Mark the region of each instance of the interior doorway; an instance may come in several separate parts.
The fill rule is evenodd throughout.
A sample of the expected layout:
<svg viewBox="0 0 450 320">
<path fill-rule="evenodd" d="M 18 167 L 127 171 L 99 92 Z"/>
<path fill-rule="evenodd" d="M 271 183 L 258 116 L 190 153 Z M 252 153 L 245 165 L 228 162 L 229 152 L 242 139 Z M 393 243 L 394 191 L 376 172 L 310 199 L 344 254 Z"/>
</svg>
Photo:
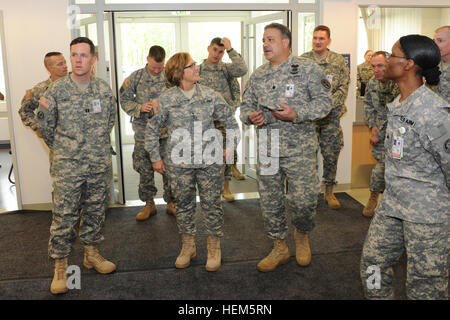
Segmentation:
<svg viewBox="0 0 450 320">
<path fill-rule="evenodd" d="M 262 49 L 262 37 L 265 25 L 275 21 L 292 27 L 292 14 L 291 10 L 273 11 L 250 11 L 123 11 L 105 12 L 103 17 L 104 25 L 103 30 L 97 30 L 98 17 L 88 14 L 80 15 L 80 35 L 90 37 L 98 47 L 97 34 L 101 31 L 104 35 L 105 45 L 106 77 L 117 96 L 124 79 L 133 72 L 145 66 L 149 48 L 153 45 L 159 45 L 165 48 L 167 59 L 175 53 L 183 51 L 189 52 L 195 61 L 200 63 L 207 58 L 207 48 L 212 38 L 227 36 L 231 41 L 233 48 L 243 56 L 248 66 L 248 73 L 239 80 L 242 90 L 252 72 L 266 61 Z M 134 145 L 134 135 L 129 116 L 118 107 L 118 122 L 112 135 L 113 146 L 116 152 L 113 168 L 115 178 L 113 202 L 132 204 L 133 201 L 138 201 L 137 188 L 139 175 L 132 169 L 131 155 Z M 255 129 L 251 126 L 242 125 L 239 119 L 239 108 L 236 113 L 236 118 L 241 130 L 242 139 L 237 149 L 239 169 L 254 183 L 254 188 L 245 186 L 232 192 L 256 192 L 256 160 L 257 150 Z M 298 14 L 298 52 L 303 53 L 307 49 L 315 22 L 315 12 Z M 158 191 L 157 198 L 162 198 L 162 183 Z M 223 62 L 231 62 L 225 53 Z M 157 174 L 155 178 L 157 186 L 161 177 Z"/>
</svg>

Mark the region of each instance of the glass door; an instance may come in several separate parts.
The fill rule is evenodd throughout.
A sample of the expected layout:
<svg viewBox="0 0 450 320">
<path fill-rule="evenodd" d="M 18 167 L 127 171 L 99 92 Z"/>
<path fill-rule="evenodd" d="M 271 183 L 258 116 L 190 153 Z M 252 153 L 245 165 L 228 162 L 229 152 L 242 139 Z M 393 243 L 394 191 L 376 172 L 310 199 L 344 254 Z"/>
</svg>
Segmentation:
<svg viewBox="0 0 450 320">
<path fill-rule="evenodd" d="M 287 23 L 290 11 L 267 12 L 265 11 L 253 11 L 250 18 L 245 23 L 245 56 L 249 71 L 248 72 L 248 76 L 244 79 L 244 83 L 247 83 L 249 77 L 258 67 L 267 62 L 263 54 L 262 41 L 265 26 L 271 23 L 275 22 L 287 25 Z M 244 166 L 244 170 L 245 174 L 255 179 L 256 179 L 257 149 L 256 129 L 253 125 L 249 126 L 242 124 L 242 143 L 241 150 L 243 157 L 242 162 Z"/>
</svg>

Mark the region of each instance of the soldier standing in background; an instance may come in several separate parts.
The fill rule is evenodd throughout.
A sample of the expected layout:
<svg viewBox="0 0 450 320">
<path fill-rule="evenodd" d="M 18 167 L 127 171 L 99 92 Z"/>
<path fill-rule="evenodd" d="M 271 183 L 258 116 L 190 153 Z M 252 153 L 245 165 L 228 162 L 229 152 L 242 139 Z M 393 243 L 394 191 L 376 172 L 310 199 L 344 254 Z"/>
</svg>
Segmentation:
<svg viewBox="0 0 450 320">
<path fill-rule="evenodd" d="M 248 70 L 245 61 L 237 51 L 232 47 L 229 39 L 225 37 L 223 38 L 213 38 L 208 48 L 208 57 L 200 66 L 200 75 L 201 79 L 199 83 L 208 86 L 223 96 L 228 105 L 232 107 L 234 114 L 240 103 L 240 87 L 237 78 L 246 74 Z M 239 180 L 244 180 L 245 178 L 236 166 L 237 158 L 237 154 L 235 151 L 234 158 L 234 164 L 225 164 L 225 173 L 224 190 L 222 194 L 225 200 L 229 202 L 234 200 L 234 196 L 231 191 L 229 185 L 232 175 Z M 224 126 L 216 119 L 214 119 L 215 127 L 222 132 L 224 139 L 224 144 L 226 141 L 226 132 Z M 225 49 L 233 63 L 223 63 L 222 59 Z"/>
<path fill-rule="evenodd" d="M 325 185 L 325 198 L 330 208 L 337 209 L 341 207 L 340 203 L 333 194 L 333 188 L 337 184 L 336 177 L 337 165 L 341 149 L 344 145 L 342 129 L 340 125 L 340 119 L 346 111 L 345 101 L 348 93 L 349 80 L 349 71 L 344 59 L 341 55 L 328 49 L 331 42 L 330 33 L 330 29 L 326 26 L 318 26 L 314 29 L 313 38 L 313 50 L 301 56 L 310 59 L 321 67 L 325 74 L 327 79 L 331 84 L 333 104 L 333 108 L 326 118 L 316 121 L 316 126 L 322 157 L 323 155 L 323 182 Z"/>
<path fill-rule="evenodd" d="M 38 107 L 40 98 L 47 89 L 51 83 L 67 75 L 67 65 L 64 56 L 59 52 L 48 52 L 44 58 L 44 65 L 50 74 L 49 79 L 39 83 L 30 90 L 27 90 L 25 95 L 22 100 L 20 109 L 18 111 L 22 121 L 25 126 L 29 126 L 40 138 L 40 134 L 37 123 L 35 119 L 35 111 Z"/>
<path fill-rule="evenodd" d="M 149 118 L 153 116 L 152 106 L 151 102 L 157 99 L 162 92 L 166 89 L 166 83 L 164 71 L 165 55 L 165 51 L 162 47 L 154 45 L 150 48 L 145 67 L 134 72 L 125 80 L 120 90 L 120 100 L 121 108 L 131 117 L 135 142 L 133 154 L 133 167 L 139 174 L 140 179 L 138 189 L 139 196 L 140 200 L 146 203 L 142 211 L 137 214 L 136 219 L 142 221 L 157 213 L 154 198 L 157 192 L 155 184 L 154 171 L 152 167 L 148 152 L 144 148 L 145 129 Z M 166 208 L 166 212 L 173 215 L 176 215 L 175 205 L 167 175 L 163 174 L 164 193 L 163 198 L 167 204 Z M 163 127 L 160 137 L 162 141 L 160 143 L 162 154 L 165 154 L 165 150 L 167 135 L 167 131 Z"/>
<path fill-rule="evenodd" d="M 378 203 L 379 194 L 383 192 L 385 188 L 384 174 L 385 162 L 384 140 L 387 123 L 387 109 L 386 104 L 392 102 L 396 96 L 400 93 L 397 84 L 392 80 L 384 79 L 384 73 L 386 69 L 386 51 L 377 51 L 373 56 L 371 63 L 373 69 L 374 77 L 368 82 L 368 90 L 365 96 L 365 111 L 364 116 L 371 132 L 370 143 L 372 146 L 372 154 L 377 162 L 371 173 L 370 182 L 370 197 L 363 211 L 363 215 L 369 217 L 373 216 L 376 207 Z"/>
<path fill-rule="evenodd" d="M 296 259 L 299 266 L 308 266 L 312 260 L 308 234 L 314 227 L 314 219 L 320 189 L 317 170 L 317 153 L 318 145 L 314 122 L 312 121 L 325 117 L 333 107 L 330 92 L 331 84 L 327 81 L 323 72 L 316 64 L 307 59 L 291 56 L 291 32 L 286 26 L 276 23 L 265 26 L 263 40 L 264 55 L 269 62 L 258 68 L 251 76 L 243 97 L 240 118 L 243 123 L 257 126 L 259 154 L 257 170 L 261 209 L 268 237 L 273 240 L 273 249 L 270 254 L 258 263 L 257 267 L 260 272 L 271 271 L 289 260 L 290 256 L 286 241 L 288 232 L 287 212 L 292 212 L 292 223 L 295 227 Z M 271 169 L 262 159 L 261 150 L 266 147 L 263 136 L 265 134 L 269 143 L 270 156 L 278 161 Z M 285 182 L 289 184 L 285 195 Z"/>
<path fill-rule="evenodd" d="M 364 57 L 365 61 L 361 64 L 357 66 L 357 97 L 363 97 L 367 91 L 367 85 L 369 81 L 373 76 L 373 72 L 371 64 L 371 60 L 373 55 L 373 51 L 368 49 L 364 55 Z"/>
<path fill-rule="evenodd" d="M 439 65 L 440 72 L 441 72 L 439 84 L 435 87 L 436 89 L 435 91 L 439 94 L 450 103 L 450 26 L 444 26 L 439 28 L 435 31 L 434 40 L 440 50 L 441 57 L 441 61 Z"/>
<path fill-rule="evenodd" d="M 105 274 L 113 272 L 116 268 L 114 264 L 106 260 L 100 255 L 96 246 L 103 238 L 101 233 L 104 223 L 106 210 L 109 203 L 109 195 L 112 167 L 110 134 L 115 122 L 115 101 L 110 88 L 105 81 L 91 76 L 92 67 L 95 62 L 95 47 L 90 39 L 81 37 L 73 40 L 70 45 L 71 74 L 51 84 L 40 100 L 37 115 L 38 127 L 45 142 L 54 153 L 51 171 L 54 192 L 53 203 L 54 208 L 49 241 L 49 256 L 55 260 L 55 271 L 50 291 L 55 294 L 67 292 L 67 277 L 68 257 L 72 250 L 72 244 L 76 236 L 75 226 L 79 221 L 79 237 L 84 246 L 84 266 L 89 269 L 94 268 L 100 273 Z M 79 206 L 83 205 L 83 213 L 79 212 Z"/>
</svg>

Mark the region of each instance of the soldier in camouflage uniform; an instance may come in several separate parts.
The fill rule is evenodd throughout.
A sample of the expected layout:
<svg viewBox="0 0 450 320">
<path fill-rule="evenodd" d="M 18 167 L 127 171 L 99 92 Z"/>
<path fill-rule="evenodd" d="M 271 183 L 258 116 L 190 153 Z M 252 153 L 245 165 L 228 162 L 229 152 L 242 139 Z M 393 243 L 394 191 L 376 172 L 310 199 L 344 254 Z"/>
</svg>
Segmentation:
<svg viewBox="0 0 450 320">
<path fill-rule="evenodd" d="M 125 79 L 120 91 L 120 101 L 121 107 L 132 119 L 135 142 L 133 154 L 133 167 L 139 174 L 140 179 L 138 189 L 139 199 L 147 204 L 142 209 L 135 218 L 139 221 L 144 221 L 157 212 L 154 200 L 157 190 L 155 184 L 154 175 L 149 156 L 144 147 L 145 128 L 149 118 L 153 116 L 151 102 L 159 97 L 159 96 L 166 88 L 166 84 L 164 72 L 165 52 L 163 48 L 159 46 L 151 46 L 147 60 L 147 66 L 132 73 L 129 77 Z M 176 215 L 175 205 L 167 175 L 163 174 L 164 193 L 163 197 L 167 204 L 166 208 L 166 212 L 173 215 Z M 162 129 L 160 137 L 162 140 L 160 144 L 162 148 L 166 145 L 167 133 L 165 129 Z M 164 155 L 165 150 L 161 150 Z"/>
<path fill-rule="evenodd" d="M 330 50 L 327 48 L 331 41 L 329 28 L 325 26 L 318 26 L 314 29 L 313 38 L 313 50 L 302 55 L 302 56 L 310 59 L 319 65 L 325 73 L 327 80 L 331 83 L 332 89 L 333 109 L 327 117 L 316 122 L 316 126 L 320 148 L 323 158 L 323 182 L 325 185 L 325 198 L 330 208 L 337 209 L 341 207 L 339 202 L 334 195 L 333 190 L 336 180 L 337 165 L 340 152 L 344 145 L 342 129 L 340 125 L 340 118 L 346 111 L 345 101 L 348 93 L 349 79 L 349 70 L 343 57 L 339 54 Z"/>
<path fill-rule="evenodd" d="M 48 52 L 44 58 L 44 65 L 50 74 L 50 78 L 39 83 L 31 89 L 26 91 L 26 93 L 22 100 L 20 108 L 18 112 L 24 125 L 30 127 L 40 138 L 40 134 L 37 123 L 35 119 L 35 111 L 38 107 L 40 98 L 47 89 L 51 83 L 67 75 L 67 65 L 63 55 L 59 52 Z"/>
<path fill-rule="evenodd" d="M 450 26 L 444 26 L 439 28 L 435 31 L 434 40 L 440 50 L 441 57 L 441 61 L 439 67 L 441 73 L 440 78 L 439 84 L 435 87 L 435 91 L 439 94 L 450 103 Z"/>
<path fill-rule="evenodd" d="M 225 37 L 223 38 L 214 38 L 208 47 L 208 57 L 200 66 L 200 75 L 201 79 L 199 83 L 211 88 L 222 95 L 229 106 L 233 107 L 233 114 L 240 103 L 240 87 L 237 78 L 247 74 L 247 67 L 245 61 L 238 52 L 232 48 L 230 40 Z M 246 179 L 239 171 L 236 166 L 237 158 L 237 153 L 235 153 L 234 162 L 232 165 L 228 164 L 225 165 L 225 175 L 224 190 L 222 195 L 226 201 L 230 202 L 234 200 L 234 196 L 230 190 L 229 183 L 232 175 L 239 180 Z M 226 142 L 226 132 L 223 125 L 216 119 L 214 119 L 215 127 L 221 131 Z M 226 50 L 233 63 L 224 63 L 221 61 L 225 50 Z"/>
<path fill-rule="evenodd" d="M 373 56 L 371 63 L 373 68 L 374 76 L 368 83 L 368 90 L 365 96 L 365 119 L 371 131 L 370 143 L 372 146 L 372 154 L 377 162 L 371 173 L 370 182 L 370 197 L 363 211 L 363 215 L 369 217 L 373 216 L 376 207 L 378 203 L 379 194 L 383 192 L 385 188 L 384 175 L 384 160 L 385 158 L 384 143 L 385 132 L 387 123 L 387 111 L 386 104 L 392 102 L 396 96 L 400 93 L 397 84 L 392 80 L 385 79 L 384 74 L 386 67 L 386 52 L 382 51 L 378 51 Z"/>
<path fill-rule="evenodd" d="M 105 81 L 91 76 L 92 66 L 95 62 L 95 48 L 90 39 L 81 37 L 73 40 L 70 47 L 72 73 L 51 84 L 40 100 L 37 115 L 38 127 L 46 144 L 55 152 L 51 169 L 54 193 L 53 203 L 54 209 L 49 242 L 49 256 L 55 260 L 55 271 L 50 290 L 55 294 L 67 292 L 67 261 L 72 249 L 72 244 L 76 236 L 75 227 L 79 221 L 79 237 L 85 248 L 83 265 L 88 268 L 94 268 L 102 274 L 113 272 L 117 266 L 101 257 L 96 246 L 103 238 L 101 231 L 104 224 L 106 210 L 109 203 L 109 190 L 112 168 L 110 134 L 115 122 L 115 100 L 108 85 Z M 80 203 L 83 207 L 83 214 L 79 212 Z"/>
<path fill-rule="evenodd" d="M 374 75 L 371 64 L 371 60 L 373 55 L 373 51 L 371 50 L 367 50 L 364 56 L 365 60 L 365 62 L 357 66 L 357 97 L 363 97 L 367 91 L 367 86 L 369 81 L 373 76 Z"/>
<path fill-rule="evenodd" d="M 317 170 L 317 158 L 318 142 L 313 121 L 325 117 L 333 107 L 330 92 L 331 85 L 326 79 L 322 70 L 308 59 L 295 57 L 290 54 L 291 34 L 288 28 L 278 23 L 272 23 L 265 27 L 263 42 L 264 55 L 269 62 L 258 68 L 251 76 L 243 97 L 240 119 L 244 124 L 257 126 L 258 145 L 259 151 L 257 174 L 261 208 L 266 230 L 274 246 L 272 252 L 257 265 L 258 270 L 264 272 L 271 271 L 289 260 L 290 256 L 286 241 L 288 231 L 287 212 L 292 213 L 292 222 L 295 228 L 296 256 L 297 263 L 302 266 L 308 266 L 311 260 L 311 253 L 308 234 L 314 227 L 314 218 L 320 189 Z M 271 151 L 269 157 L 277 163 L 265 161 L 267 156 L 261 152 L 266 148 Z M 285 195 L 285 182 L 289 184 Z M 281 107 L 282 111 L 271 111 Z"/>
<path fill-rule="evenodd" d="M 397 263 L 405 248 L 407 255 L 407 295 L 409 299 L 448 299 L 448 263 L 450 227 L 449 223 L 450 193 L 450 104 L 424 86 L 422 76 L 426 74 L 426 81 L 434 86 L 439 80 L 438 74 L 429 70 L 437 67 L 439 63 L 439 49 L 430 38 L 419 35 L 411 35 L 400 38 L 393 46 L 392 54 L 389 58 L 385 77 L 396 81 L 402 93 L 392 103 L 388 104 L 388 121 L 385 140 L 386 160 L 385 174 L 386 188 L 379 205 L 371 222 L 362 252 L 360 273 L 366 297 L 372 299 L 393 299 L 393 266 Z"/>
<path fill-rule="evenodd" d="M 167 170 L 176 200 L 177 220 L 179 231 L 182 237 L 182 248 L 174 266 L 178 268 L 187 268 L 190 264 L 190 260 L 196 256 L 195 236 L 196 232 L 195 219 L 196 197 L 196 186 L 199 191 L 201 207 L 204 215 L 207 237 L 208 258 L 206 266 L 207 271 L 217 271 L 221 265 L 220 239 L 223 235 L 223 212 L 221 200 L 221 194 L 223 189 L 224 173 L 223 159 L 226 155 L 227 161 L 232 160 L 234 149 L 240 139 L 240 132 L 232 111 L 221 95 L 210 88 L 195 83 L 200 80 L 199 73 L 199 68 L 188 53 L 177 53 L 168 60 L 165 70 L 167 80 L 172 86 L 159 97 L 159 104 L 154 106 L 156 115 L 148 122 L 145 138 L 145 148 L 149 152 L 153 167 L 156 171 L 161 173 Z M 167 148 L 168 157 L 166 161 L 161 161 L 158 132 L 164 125 L 167 129 L 169 138 Z M 234 143 L 227 143 L 227 148 L 223 151 L 222 134 L 214 127 L 213 118 L 218 119 L 225 127 L 228 133 L 227 138 Z M 210 150 L 214 144 L 214 153 Z"/>
</svg>

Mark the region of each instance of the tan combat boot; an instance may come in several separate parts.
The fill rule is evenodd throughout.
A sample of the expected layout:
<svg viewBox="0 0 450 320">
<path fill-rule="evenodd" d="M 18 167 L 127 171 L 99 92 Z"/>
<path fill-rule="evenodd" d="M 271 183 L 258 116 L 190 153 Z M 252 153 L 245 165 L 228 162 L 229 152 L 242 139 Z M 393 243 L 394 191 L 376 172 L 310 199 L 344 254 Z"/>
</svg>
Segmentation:
<svg viewBox="0 0 450 320">
<path fill-rule="evenodd" d="M 84 260 L 83 265 L 88 269 L 95 268 L 96 271 L 102 274 L 108 274 L 116 270 L 116 265 L 113 263 L 105 259 L 99 254 L 98 249 L 94 246 L 90 245 L 88 246 L 84 246 L 85 251 L 84 252 Z"/>
<path fill-rule="evenodd" d="M 262 272 L 267 272 L 272 271 L 278 267 L 279 265 L 284 264 L 288 262 L 290 258 L 290 254 L 285 240 L 274 240 L 274 247 L 270 254 L 258 263 L 257 269 Z"/>
<path fill-rule="evenodd" d="M 136 219 L 136 220 L 141 221 L 147 220 L 150 216 L 155 215 L 157 212 L 157 210 L 153 199 L 146 201 L 146 204 L 142 210 L 142 211 L 137 214 Z"/>
<path fill-rule="evenodd" d="M 166 209 L 166 213 L 170 215 L 172 215 L 176 217 L 176 213 L 175 202 L 173 201 L 168 203 L 167 202 Z"/>
<path fill-rule="evenodd" d="M 222 195 L 222 196 L 227 202 L 231 202 L 235 200 L 233 193 L 230 191 L 230 187 L 229 185 L 230 181 L 225 179 L 224 185 L 224 189 Z"/>
<path fill-rule="evenodd" d="M 190 265 L 190 261 L 196 257 L 196 252 L 195 237 L 191 235 L 186 234 L 182 234 L 182 248 L 180 253 L 176 260 L 175 266 L 180 269 L 185 268 L 186 268 Z"/>
<path fill-rule="evenodd" d="M 378 203 L 378 199 L 380 192 L 372 192 L 371 190 L 370 195 L 370 197 L 364 209 L 363 210 L 363 216 L 367 217 L 371 217 L 373 216 Z"/>
<path fill-rule="evenodd" d="M 232 175 L 235 179 L 240 180 L 245 180 L 245 176 L 239 171 L 236 165 L 237 164 L 233 164 L 231 169 L 232 171 Z"/>
<path fill-rule="evenodd" d="M 325 192 L 324 197 L 327 202 L 329 207 L 332 209 L 337 209 L 341 208 L 341 206 L 339 202 L 336 198 L 333 192 L 333 185 L 326 185 L 325 188 Z"/>
<path fill-rule="evenodd" d="M 52 294 L 60 294 L 65 293 L 68 291 L 67 282 L 67 276 L 68 258 L 65 258 L 61 259 L 56 259 L 55 262 L 55 266 L 54 277 L 51 284 L 50 290 Z"/>
<path fill-rule="evenodd" d="M 297 228 L 296 230 L 295 228 L 294 237 L 296 245 L 296 259 L 297 263 L 301 266 L 308 266 L 311 262 L 311 252 L 309 242 L 309 238 L 308 234 L 298 232 Z"/>
<path fill-rule="evenodd" d="M 208 236 L 207 241 L 207 259 L 206 270 L 209 271 L 216 271 L 220 268 L 221 264 L 221 257 L 220 238 L 213 236 Z"/>
</svg>

